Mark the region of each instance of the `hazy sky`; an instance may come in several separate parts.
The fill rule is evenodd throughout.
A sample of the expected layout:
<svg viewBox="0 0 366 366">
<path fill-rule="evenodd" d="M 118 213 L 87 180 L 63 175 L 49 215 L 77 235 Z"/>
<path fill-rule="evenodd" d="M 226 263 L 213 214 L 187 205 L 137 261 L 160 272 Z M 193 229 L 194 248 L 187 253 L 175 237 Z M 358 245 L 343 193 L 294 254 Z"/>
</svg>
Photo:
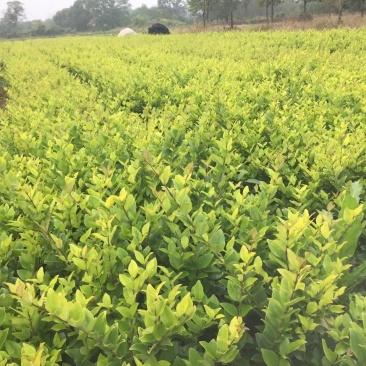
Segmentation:
<svg viewBox="0 0 366 366">
<path fill-rule="evenodd" d="M 67 7 L 69 7 L 73 4 L 75 0 L 20 0 L 24 5 L 26 12 L 27 20 L 43 19 L 51 18 L 57 11 Z M 129 0 L 129 1 L 133 8 L 138 7 L 145 3 L 148 6 L 153 6 L 157 4 L 157 0 Z M 6 3 L 11 0 L 0 0 L 0 19 L 3 15 L 3 11 L 7 8 Z"/>
</svg>

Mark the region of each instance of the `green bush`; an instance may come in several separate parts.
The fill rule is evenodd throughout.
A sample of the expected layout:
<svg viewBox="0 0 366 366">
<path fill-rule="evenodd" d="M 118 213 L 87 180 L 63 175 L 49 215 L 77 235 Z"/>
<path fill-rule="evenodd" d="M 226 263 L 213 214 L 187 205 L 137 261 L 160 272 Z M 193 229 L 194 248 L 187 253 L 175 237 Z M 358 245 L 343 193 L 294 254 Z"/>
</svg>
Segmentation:
<svg viewBox="0 0 366 366">
<path fill-rule="evenodd" d="M 128 38 L 94 37 L 3 42 L 0 47 L 0 58 L 5 60 L 9 96 L 6 110 L 0 110 L 0 365 L 270 365 L 362 365 L 366 363 L 364 275 L 366 267 L 364 202 L 365 148 L 364 60 L 360 40 L 364 39 L 365 30 L 339 30 L 324 32 L 285 33 L 226 33 L 155 37 L 140 35 Z"/>
</svg>

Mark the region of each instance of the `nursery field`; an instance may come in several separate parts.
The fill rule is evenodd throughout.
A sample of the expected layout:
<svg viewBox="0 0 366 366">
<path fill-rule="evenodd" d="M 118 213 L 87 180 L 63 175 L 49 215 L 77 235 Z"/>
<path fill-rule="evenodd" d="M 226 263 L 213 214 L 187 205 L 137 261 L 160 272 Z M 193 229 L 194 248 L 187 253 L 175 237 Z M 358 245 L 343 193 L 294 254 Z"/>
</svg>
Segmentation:
<svg viewBox="0 0 366 366">
<path fill-rule="evenodd" d="M 129 38 L 77 37 L 0 43 L 0 366 L 81 365 L 113 366 L 326 365 L 366 365 L 366 233 L 364 178 L 366 174 L 366 29 L 350 30 L 345 29 L 319 32 L 228 33 L 157 36 L 141 35 Z"/>
</svg>

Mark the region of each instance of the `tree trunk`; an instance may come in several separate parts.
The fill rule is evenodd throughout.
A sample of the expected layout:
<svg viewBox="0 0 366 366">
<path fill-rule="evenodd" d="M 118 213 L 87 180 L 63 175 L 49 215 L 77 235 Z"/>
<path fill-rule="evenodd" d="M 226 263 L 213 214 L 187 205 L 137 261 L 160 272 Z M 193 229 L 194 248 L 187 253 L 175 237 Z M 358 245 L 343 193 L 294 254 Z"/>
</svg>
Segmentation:
<svg viewBox="0 0 366 366">
<path fill-rule="evenodd" d="M 342 22 L 343 8 L 343 0 L 339 0 L 339 6 L 338 19 L 338 23 L 341 23 Z"/>
<path fill-rule="evenodd" d="M 234 26 L 233 17 L 233 0 L 230 0 L 230 27 L 232 30 Z"/>
<path fill-rule="evenodd" d="M 267 1 L 266 6 L 266 20 L 268 24 L 269 21 L 269 4 Z"/>
<path fill-rule="evenodd" d="M 243 13 L 244 19 L 248 19 L 247 18 L 248 4 L 246 0 L 244 3 L 244 15 Z"/>
<path fill-rule="evenodd" d="M 362 0 L 361 5 L 361 17 L 364 17 L 365 7 L 365 0 Z"/>
<path fill-rule="evenodd" d="M 205 0 L 203 3 L 203 7 L 202 11 L 203 11 L 202 15 L 203 19 L 203 24 L 204 30 L 206 26 L 206 22 L 208 19 L 208 15 L 209 11 L 207 2 Z"/>
<path fill-rule="evenodd" d="M 307 12 L 307 0 L 304 0 L 304 14 L 308 13 Z"/>
<path fill-rule="evenodd" d="M 274 0 L 271 0 L 271 21 L 273 24 L 274 18 Z"/>
<path fill-rule="evenodd" d="M 210 5 L 208 1 L 206 1 L 207 6 L 206 7 L 206 22 L 209 22 L 209 16 L 210 8 L 209 4 Z"/>
<path fill-rule="evenodd" d="M 328 6 L 328 18 L 330 19 L 332 14 L 332 10 L 331 5 L 329 1 L 327 1 L 327 6 L 328 4 L 327 8 Z"/>
</svg>

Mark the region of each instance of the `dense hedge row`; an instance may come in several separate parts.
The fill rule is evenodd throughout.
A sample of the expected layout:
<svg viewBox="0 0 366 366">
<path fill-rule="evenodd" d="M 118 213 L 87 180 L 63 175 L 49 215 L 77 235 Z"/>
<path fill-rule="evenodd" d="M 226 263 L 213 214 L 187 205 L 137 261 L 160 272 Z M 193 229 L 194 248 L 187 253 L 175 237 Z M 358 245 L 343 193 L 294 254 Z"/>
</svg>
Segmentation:
<svg viewBox="0 0 366 366">
<path fill-rule="evenodd" d="M 340 30 L 325 32 L 283 33 L 209 34 L 156 37 L 138 36 L 128 39 L 96 38 L 71 38 L 1 43 L 2 75 L 8 88 L 6 109 L 0 111 L 0 365 L 270 365 L 362 365 L 366 363 L 365 232 L 363 179 L 366 173 L 366 107 L 365 30 Z"/>
</svg>

